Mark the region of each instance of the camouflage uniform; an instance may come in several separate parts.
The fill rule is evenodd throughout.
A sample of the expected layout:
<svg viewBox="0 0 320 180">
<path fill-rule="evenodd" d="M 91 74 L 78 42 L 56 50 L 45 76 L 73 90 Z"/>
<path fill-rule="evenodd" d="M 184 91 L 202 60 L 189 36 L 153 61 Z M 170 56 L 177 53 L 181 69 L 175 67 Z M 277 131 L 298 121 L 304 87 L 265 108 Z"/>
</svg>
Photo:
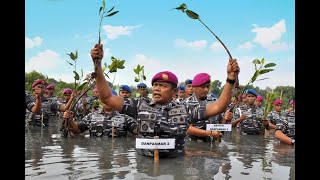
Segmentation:
<svg viewBox="0 0 320 180">
<path fill-rule="evenodd" d="M 268 113 L 270 114 L 267 115 L 267 119 L 270 120 L 271 123 L 275 125 L 278 124 L 276 123 L 282 119 L 280 118 L 284 115 L 282 113 L 274 110 Z"/>
<path fill-rule="evenodd" d="M 93 105 L 91 105 L 93 102 L 93 98 L 89 96 L 85 96 L 86 105 L 85 109 L 86 107 L 86 115 L 84 111 L 82 99 L 84 97 L 81 97 L 75 106 L 74 113 L 75 113 L 74 115 L 75 121 L 81 120 L 84 117 L 91 112 L 90 109 L 91 111 L 90 107 Z"/>
<path fill-rule="evenodd" d="M 289 137 L 293 139 L 295 139 L 295 113 L 291 111 L 287 113 L 286 113 L 283 119 L 282 117 L 280 121 L 277 121 L 276 128 L 276 130 L 280 130 Z"/>
<path fill-rule="evenodd" d="M 156 104 L 155 102 L 149 99 L 145 98 L 140 98 L 136 99 L 130 98 L 124 98 L 124 106 L 121 113 L 124 113 L 136 119 L 139 125 L 139 133 L 138 137 L 143 138 L 147 138 L 152 139 L 156 134 L 160 138 L 175 138 L 175 149 L 159 149 L 159 157 L 172 157 L 184 154 L 184 148 L 186 133 L 188 127 L 188 123 L 191 119 L 195 119 L 197 116 L 201 119 L 205 119 L 206 113 L 206 109 L 199 106 L 194 107 L 192 112 L 188 112 L 187 108 L 184 104 L 180 104 L 172 101 L 168 105 L 164 106 Z M 153 150 L 145 149 L 137 149 L 137 153 L 142 155 L 149 156 L 153 156 Z"/>
<path fill-rule="evenodd" d="M 186 100 L 182 102 L 185 103 L 188 109 L 188 111 L 190 111 L 192 112 L 194 108 L 199 106 L 202 108 L 206 109 L 206 105 L 212 103 L 214 103 L 217 99 L 211 96 L 206 96 L 208 97 L 204 100 L 198 101 L 195 94 L 193 94 L 193 95 L 185 99 Z M 221 119 L 223 118 L 223 113 L 218 114 L 220 115 L 216 115 L 207 119 L 203 119 L 195 118 L 192 122 L 193 126 L 200 129 L 206 130 L 206 125 L 209 124 L 219 124 Z M 211 141 L 210 137 L 197 137 L 192 135 L 188 135 L 192 140 L 196 140 L 199 139 L 205 142 L 207 141 Z"/>
<path fill-rule="evenodd" d="M 114 128 L 114 136 L 117 137 L 125 136 L 127 135 L 127 131 L 131 132 L 133 134 L 134 129 L 136 129 L 137 125 L 136 121 L 134 119 L 127 115 L 121 114 L 119 112 L 115 111 L 110 115 L 105 113 L 102 109 L 97 110 L 97 111 L 90 113 L 87 115 L 77 124 L 79 129 L 80 129 L 81 133 L 87 130 L 89 130 L 90 134 L 90 136 L 95 136 L 99 137 L 103 135 L 110 136 L 112 136 L 112 125 Z"/>
<path fill-rule="evenodd" d="M 245 115 L 246 115 L 247 118 L 240 123 L 241 125 L 241 131 L 247 134 L 255 135 L 263 133 L 262 132 L 262 124 L 263 110 L 262 112 L 260 108 L 259 110 L 255 104 L 252 109 L 249 106 L 245 105 L 242 106 L 240 106 L 241 113 Z M 237 110 L 236 112 L 235 110 L 234 120 L 238 119 L 240 116 L 239 110 Z"/>
<path fill-rule="evenodd" d="M 32 113 L 32 114 L 28 122 L 30 125 L 41 126 L 41 122 L 43 117 L 43 126 L 48 126 L 49 124 L 50 114 L 51 116 L 52 112 L 57 112 L 59 109 L 61 105 L 61 104 L 56 101 L 52 100 L 49 99 L 43 96 L 41 98 L 42 106 L 40 111 L 36 113 Z M 32 108 L 35 104 L 35 97 L 33 96 L 29 96 L 27 97 L 26 98 L 26 106 L 29 111 L 31 111 Z"/>
</svg>

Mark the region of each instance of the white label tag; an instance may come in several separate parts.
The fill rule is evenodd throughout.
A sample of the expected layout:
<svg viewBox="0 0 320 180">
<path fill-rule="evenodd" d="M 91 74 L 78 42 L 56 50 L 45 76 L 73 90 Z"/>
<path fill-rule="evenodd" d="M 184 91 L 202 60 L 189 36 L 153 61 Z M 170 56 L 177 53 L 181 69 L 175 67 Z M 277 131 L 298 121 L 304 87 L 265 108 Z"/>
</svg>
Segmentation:
<svg viewBox="0 0 320 180">
<path fill-rule="evenodd" d="M 124 124 L 124 118 L 122 117 L 118 118 L 120 117 L 114 117 L 111 119 L 112 121 L 111 125 L 114 127 L 120 127 L 121 124 Z"/>
<path fill-rule="evenodd" d="M 104 117 L 102 116 L 96 115 L 92 115 L 92 121 L 96 122 L 101 121 L 105 120 L 104 119 Z"/>
<path fill-rule="evenodd" d="M 175 149 L 175 140 L 174 138 L 164 139 L 150 139 L 136 138 L 136 148 L 139 149 Z"/>
<path fill-rule="evenodd" d="M 232 129 L 231 124 L 207 124 L 206 126 L 206 130 L 210 130 L 221 131 L 231 131 Z"/>
</svg>

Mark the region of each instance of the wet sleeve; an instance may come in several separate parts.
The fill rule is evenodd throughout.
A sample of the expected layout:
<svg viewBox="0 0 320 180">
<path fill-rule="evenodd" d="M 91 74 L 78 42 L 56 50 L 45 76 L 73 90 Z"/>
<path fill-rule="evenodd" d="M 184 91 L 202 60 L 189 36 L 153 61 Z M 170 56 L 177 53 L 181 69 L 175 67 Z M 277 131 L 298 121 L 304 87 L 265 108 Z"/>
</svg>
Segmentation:
<svg viewBox="0 0 320 180">
<path fill-rule="evenodd" d="M 86 124 L 86 122 L 85 124 L 82 120 L 81 122 L 77 123 L 78 128 L 80 129 L 81 133 L 86 132 L 84 131 L 89 130 L 89 128 Z"/>
<path fill-rule="evenodd" d="M 126 128 L 130 133 L 134 134 L 133 131 L 138 127 L 138 123 L 131 117 L 127 115 L 125 115 Z"/>
<path fill-rule="evenodd" d="M 137 108 L 139 101 L 139 99 L 129 98 L 124 98 L 124 104 L 121 112 L 119 113 L 124 114 L 125 114 L 135 119 L 137 118 Z"/>
<path fill-rule="evenodd" d="M 28 110 L 31 111 L 32 107 L 35 105 L 35 101 L 33 99 L 30 95 L 26 96 L 25 97 L 25 105 Z"/>
</svg>

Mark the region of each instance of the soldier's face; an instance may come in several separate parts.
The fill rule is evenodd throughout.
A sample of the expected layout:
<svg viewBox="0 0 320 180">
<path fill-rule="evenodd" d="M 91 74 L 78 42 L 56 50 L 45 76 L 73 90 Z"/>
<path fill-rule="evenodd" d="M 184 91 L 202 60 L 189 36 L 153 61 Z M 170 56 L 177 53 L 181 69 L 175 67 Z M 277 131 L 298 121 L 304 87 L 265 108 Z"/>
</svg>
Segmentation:
<svg viewBox="0 0 320 180">
<path fill-rule="evenodd" d="M 153 99 L 157 104 L 164 105 L 168 104 L 172 100 L 173 96 L 177 93 L 177 88 L 173 88 L 171 84 L 170 83 L 162 82 L 154 82 L 152 87 L 152 91 Z"/>
<path fill-rule="evenodd" d="M 190 95 L 188 96 L 192 95 L 194 91 L 193 90 L 193 86 L 191 84 L 187 84 L 189 85 L 186 85 L 185 89 L 186 95 Z"/>
<path fill-rule="evenodd" d="M 178 93 L 178 97 L 181 98 L 185 98 L 186 96 L 186 92 L 183 90 L 179 90 Z"/>
<path fill-rule="evenodd" d="M 130 94 L 129 92 L 124 90 L 120 90 L 119 92 L 119 96 L 126 97 L 130 98 L 129 97 L 131 96 L 131 92 Z"/>
<path fill-rule="evenodd" d="M 66 92 L 63 96 L 66 101 L 68 101 L 70 99 L 71 95 L 72 94 L 67 93 Z"/>
<path fill-rule="evenodd" d="M 256 99 L 256 96 L 255 96 L 251 94 L 247 94 L 246 102 L 250 105 L 253 105 Z"/>
<path fill-rule="evenodd" d="M 143 96 L 147 96 L 147 89 L 142 87 L 138 89 L 138 92 Z"/>
<path fill-rule="evenodd" d="M 262 101 L 255 101 L 256 106 L 260 107 L 262 105 Z"/>
<path fill-rule="evenodd" d="M 210 83 L 207 83 L 203 84 L 200 86 L 193 87 L 193 89 L 198 99 L 203 100 L 207 98 L 207 95 L 209 91 L 210 87 Z"/>
<path fill-rule="evenodd" d="M 279 105 L 275 105 L 275 109 L 276 111 L 281 112 L 282 106 L 282 104 L 277 104 Z"/>
</svg>

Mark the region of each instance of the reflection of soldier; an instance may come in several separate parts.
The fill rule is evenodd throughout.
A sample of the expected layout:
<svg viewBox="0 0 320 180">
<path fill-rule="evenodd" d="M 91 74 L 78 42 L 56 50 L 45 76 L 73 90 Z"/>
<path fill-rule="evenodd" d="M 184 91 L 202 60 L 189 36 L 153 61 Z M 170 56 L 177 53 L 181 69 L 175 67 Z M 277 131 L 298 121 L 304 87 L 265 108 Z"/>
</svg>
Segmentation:
<svg viewBox="0 0 320 180">
<path fill-rule="evenodd" d="M 247 106 L 243 107 L 240 107 L 240 111 L 236 111 L 234 119 L 234 121 L 232 121 L 232 125 L 236 127 L 236 124 L 240 122 L 241 127 L 241 131 L 246 134 L 256 135 L 258 134 L 262 134 L 264 133 L 264 129 L 262 129 L 263 126 L 269 129 L 268 122 L 268 121 L 263 122 L 266 124 L 262 124 L 263 111 L 257 108 L 255 104 L 254 103 L 258 94 L 257 94 L 255 90 L 251 89 L 249 89 L 245 92 L 247 92 Z"/>
<path fill-rule="evenodd" d="M 277 164 L 282 168 L 290 168 L 288 176 L 289 176 L 288 178 L 284 177 L 281 179 L 287 179 L 294 180 L 295 178 L 295 147 L 293 146 L 288 146 L 282 143 L 273 143 L 273 146 L 272 161 Z M 284 172 L 284 170 L 280 169 L 278 170 Z M 276 176 L 276 174 L 275 173 L 275 177 L 278 177 L 280 176 Z"/>
</svg>

